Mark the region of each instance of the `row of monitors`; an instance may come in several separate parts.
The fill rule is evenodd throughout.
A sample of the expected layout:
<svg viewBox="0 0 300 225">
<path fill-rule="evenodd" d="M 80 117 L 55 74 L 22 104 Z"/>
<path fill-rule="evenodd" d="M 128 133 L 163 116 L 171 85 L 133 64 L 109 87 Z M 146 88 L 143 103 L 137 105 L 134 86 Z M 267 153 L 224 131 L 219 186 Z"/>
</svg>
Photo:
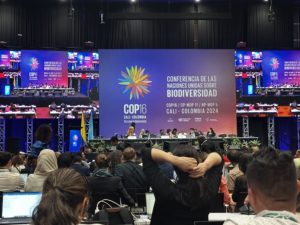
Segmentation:
<svg viewBox="0 0 300 225">
<path fill-rule="evenodd" d="M 97 52 L 66 52 L 66 56 L 68 61 L 68 70 L 71 71 L 98 71 L 99 69 L 99 53 Z M 20 70 L 20 64 L 22 57 L 22 51 L 21 51 L 0 50 L 0 69 L 1 71 L 12 70 Z"/>
</svg>

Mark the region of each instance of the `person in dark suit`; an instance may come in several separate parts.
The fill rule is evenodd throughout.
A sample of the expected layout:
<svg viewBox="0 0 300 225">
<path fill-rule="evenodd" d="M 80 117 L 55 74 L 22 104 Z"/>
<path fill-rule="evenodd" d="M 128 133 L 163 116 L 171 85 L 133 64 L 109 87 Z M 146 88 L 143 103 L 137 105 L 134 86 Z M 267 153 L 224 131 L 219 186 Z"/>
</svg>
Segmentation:
<svg viewBox="0 0 300 225">
<path fill-rule="evenodd" d="M 131 147 L 127 147 L 123 152 L 123 159 L 124 163 L 120 164 L 115 167 L 115 175 L 121 178 L 124 185 L 127 191 L 131 196 L 132 198 L 136 199 L 136 194 L 139 193 L 144 193 L 148 191 L 149 190 L 149 186 L 146 179 L 141 166 L 135 163 L 136 155 L 136 151 Z"/>
<path fill-rule="evenodd" d="M 73 157 L 73 163 L 70 168 L 74 169 L 75 170 L 81 174 L 81 175 L 85 176 L 89 176 L 90 174 L 89 168 L 88 168 L 82 164 L 82 156 L 79 154 L 78 154 Z"/>
<path fill-rule="evenodd" d="M 134 205 L 134 201 L 127 192 L 123 185 L 120 177 L 114 176 L 109 172 L 109 161 L 108 157 L 104 154 L 98 154 L 96 157 L 96 163 L 97 167 L 95 171 L 91 175 L 88 179 L 90 189 L 91 193 L 90 206 L 88 211 L 90 215 L 94 214 L 98 201 L 105 199 L 109 199 L 119 204 L 121 197 L 126 204 L 130 205 Z"/>
</svg>

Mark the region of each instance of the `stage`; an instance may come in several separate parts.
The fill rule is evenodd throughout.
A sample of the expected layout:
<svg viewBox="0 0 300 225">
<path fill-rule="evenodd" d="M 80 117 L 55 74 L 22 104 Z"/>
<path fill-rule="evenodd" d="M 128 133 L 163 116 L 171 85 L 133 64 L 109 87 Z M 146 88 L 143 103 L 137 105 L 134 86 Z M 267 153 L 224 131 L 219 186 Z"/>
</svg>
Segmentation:
<svg viewBox="0 0 300 225">
<path fill-rule="evenodd" d="M 54 102 L 58 105 L 62 103 L 64 103 L 70 105 L 88 105 L 90 104 L 90 100 L 88 96 L 76 92 L 74 95 L 70 96 L 49 96 L 45 97 L 39 96 L 0 96 L 0 104 L 6 105 L 5 104 L 9 105 L 10 103 L 26 105 L 35 105 L 38 107 L 47 107 L 53 102 Z"/>
</svg>

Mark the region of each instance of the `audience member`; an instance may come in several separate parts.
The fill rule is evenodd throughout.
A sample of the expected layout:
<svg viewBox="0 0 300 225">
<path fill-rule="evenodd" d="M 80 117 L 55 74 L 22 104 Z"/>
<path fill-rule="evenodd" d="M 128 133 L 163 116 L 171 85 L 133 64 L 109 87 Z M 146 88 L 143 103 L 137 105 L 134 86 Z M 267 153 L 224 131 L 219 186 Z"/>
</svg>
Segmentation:
<svg viewBox="0 0 300 225">
<path fill-rule="evenodd" d="M 30 192 L 41 192 L 44 182 L 47 177 L 49 173 L 57 169 L 58 169 L 57 163 L 57 159 L 53 150 L 45 149 L 40 152 L 40 153 L 37 160 L 37 165 L 33 174 L 29 175 L 25 186 L 25 191 Z"/>
<path fill-rule="evenodd" d="M 48 148 L 49 148 L 49 144 L 51 140 L 52 136 L 52 127 L 47 124 L 41 124 L 37 129 L 35 133 L 35 141 L 32 145 L 31 147 L 31 151 L 30 155 L 36 156 L 37 158 L 41 150 Z"/>
<path fill-rule="evenodd" d="M 112 136 L 110 140 L 110 144 L 111 144 L 110 150 L 113 151 L 117 150 L 117 149 L 119 142 L 118 137 L 116 136 Z"/>
<path fill-rule="evenodd" d="M 58 167 L 59 168 L 69 168 L 72 164 L 72 156 L 70 152 L 64 152 L 63 154 L 59 155 L 57 159 Z"/>
<path fill-rule="evenodd" d="M 27 155 L 26 161 L 25 164 L 25 168 L 21 170 L 20 174 L 21 173 L 26 174 L 30 174 L 34 173 L 36 167 L 37 161 L 37 157 L 32 155 Z"/>
<path fill-rule="evenodd" d="M 247 195 L 248 188 L 247 184 L 247 180 L 246 173 L 248 164 L 250 163 L 252 158 L 252 154 L 248 153 L 245 153 L 241 154 L 239 162 L 239 170 L 244 174 L 236 178 L 234 188 L 232 195 L 232 199 L 235 203 L 236 201 L 235 211 L 238 212 L 240 208 L 244 205 L 244 201 Z"/>
<path fill-rule="evenodd" d="M 10 192 L 19 191 L 23 189 L 24 187 L 24 182 L 20 175 L 18 173 L 10 172 L 11 164 L 12 166 L 11 158 L 12 158 L 10 153 L 6 152 L 1 152 L 0 150 L 0 192 Z"/>
<path fill-rule="evenodd" d="M 214 142 L 207 140 L 203 142 L 202 143 L 200 149 L 200 157 L 202 161 L 205 161 L 206 157 L 207 159 L 208 154 L 215 152 L 220 152 L 220 150 L 219 150 Z M 223 193 L 224 196 L 223 201 L 224 204 L 229 206 L 231 201 L 231 197 L 228 190 L 227 183 L 227 182 L 224 176 L 222 175 L 221 177 L 219 189 L 219 192 Z M 222 161 L 224 161 L 223 158 L 222 156 Z"/>
<path fill-rule="evenodd" d="M 71 169 L 59 169 L 49 174 L 47 178 L 44 183 L 42 197 L 41 201 L 37 207 L 34 211 L 32 218 L 33 222 L 31 223 L 34 225 L 78 225 L 85 216 L 86 209 L 88 204 L 88 187 L 86 179 L 77 172 Z"/>
<path fill-rule="evenodd" d="M 13 156 L 11 160 L 12 162 L 11 172 L 21 173 L 22 170 L 26 168 L 25 167 L 24 162 L 22 158 L 19 154 L 14 156 Z"/>
<path fill-rule="evenodd" d="M 94 214 L 97 202 L 103 199 L 109 199 L 119 204 L 121 198 L 125 200 L 125 204 L 134 205 L 134 201 L 127 192 L 123 185 L 120 177 L 114 176 L 109 172 L 109 161 L 108 157 L 104 154 L 98 154 L 96 158 L 96 162 L 97 168 L 91 175 L 89 179 L 89 185 L 91 193 L 91 200 L 89 210 L 89 214 Z"/>
<path fill-rule="evenodd" d="M 81 174 L 81 175 L 85 176 L 89 176 L 90 174 L 89 168 L 83 165 L 82 160 L 83 162 L 83 159 L 81 155 L 82 154 L 77 154 L 73 156 L 73 165 L 72 163 L 71 168 L 75 170 Z"/>
<path fill-rule="evenodd" d="M 137 192 L 140 193 L 144 193 L 148 191 L 149 187 L 141 166 L 135 163 L 136 154 L 135 150 L 131 147 L 127 147 L 123 152 L 123 159 L 124 163 L 120 164 L 118 164 L 115 168 L 115 175 L 120 177 L 127 191 L 131 196 L 131 197 L 135 199 L 135 195 Z"/>
<path fill-rule="evenodd" d="M 109 155 L 109 167 L 111 174 L 115 175 L 115 168 L 117 165 L 122 163 L 122 155 L 123 155 L 121 151 L 119 150 L 118 150 L 111 152 Z"/>
<path fill-rule="evenodd" d="M 287 153 L 281 152 L 269 147 L 254 153 L 253 159 L 248 165 L 246 174 L 248 185 L 248 195 L 246 200 L 257 214 L 255 217 L 251 218 L 243 217 L 242 219 L 238 216 L 237 216 L 225 221 L 224 225 L 254 225 L 258 224 L 287 225 L 294 225 L 299 224 L 295 215 L 296 209 L 296 201 L 298 192 L 297 187 L 297 182 L 295 166 L 293 162 L 293 158 Z"/>
<path fill-rule="evenodd" d="M 207 221 L 212 202 L 216 199 L 222 172 L 222 160 L 220 155 L 216 153 L 210 153 L 204 163 L 198 164 L 200 161 L 197 151 L 193 147 L 186 145 L 180 145 L 174 150 L 174 156 L 158 149 L 144 150 L 143 155 L 143 163 L 144 171 L 155 195 L 156 199 L 152 215 L 151 224 L 154 225 L 168 224 L 177 225 L 193 225 L 195 221 Z M 174 183 L 161 173 L 156 162 L 160 162 L 162 161 L 171 163 L 174 167 L 178 177 L 177 181 Z M 195 178 L 203 175 L 204 175 L 204 178 Z M 188 174 L 192 171 L 192 175 Z"/>
<path fill-rule="evenodd" d="M 229 172 L 227 176 L 227 184 L 229 192 L 232 193 L 234 189 L 234 186 L 236 178 L 244 174 L 240 171 L 239 166 L 240 165 L 238 165 L 241 153 L 239 151 L 235 150 L 230 150 L 227 155 L 228 159 L 230 160 L 231 164 L 233 167 Z"/>
</svg>

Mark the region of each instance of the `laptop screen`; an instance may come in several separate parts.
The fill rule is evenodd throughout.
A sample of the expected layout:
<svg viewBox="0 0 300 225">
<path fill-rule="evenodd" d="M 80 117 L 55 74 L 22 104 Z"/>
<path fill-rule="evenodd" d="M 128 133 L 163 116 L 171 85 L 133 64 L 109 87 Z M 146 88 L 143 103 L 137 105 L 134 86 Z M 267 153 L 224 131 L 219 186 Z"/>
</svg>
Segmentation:
<svg viewBox="0 0 300 225">
<path fill-rule="evenodd" d="M 10 193 L 3 193 L 2 212 L 2 218 L 26 217 L 31 217 L 34 209 L 39 203 L 41 199 L 42 194 L 41 193 L 31 192 L 32 193 L 26 192 L 14 192 Z"/>
</svg>

